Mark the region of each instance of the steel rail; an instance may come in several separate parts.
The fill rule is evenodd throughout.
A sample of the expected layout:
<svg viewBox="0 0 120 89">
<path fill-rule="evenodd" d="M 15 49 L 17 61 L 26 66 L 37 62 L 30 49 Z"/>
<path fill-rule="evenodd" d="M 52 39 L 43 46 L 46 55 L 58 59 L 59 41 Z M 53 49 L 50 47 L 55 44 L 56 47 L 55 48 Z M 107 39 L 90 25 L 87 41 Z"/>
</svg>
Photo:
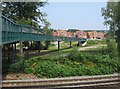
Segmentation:
<svg viewBox="0 0 120 89">
<path fill-rule="evenodd" d="M 120 83 L 120 76 L 117 74 L 113 74 L 115 75 L 109 75 L 93 76 L 89 76 L 77 77 L 61 78 L 55 78 L 45 79 L 29 80 L 3 80 L 2 85 L 2 87 L 7 88 L 25 88 L 29 87 L 36 88 L 34 87 L 45 88 L 62 88 L 77 87 L 85 87 L 98 86 L 102 86 L 115 85 L 119 85 Z"/>
</svg>

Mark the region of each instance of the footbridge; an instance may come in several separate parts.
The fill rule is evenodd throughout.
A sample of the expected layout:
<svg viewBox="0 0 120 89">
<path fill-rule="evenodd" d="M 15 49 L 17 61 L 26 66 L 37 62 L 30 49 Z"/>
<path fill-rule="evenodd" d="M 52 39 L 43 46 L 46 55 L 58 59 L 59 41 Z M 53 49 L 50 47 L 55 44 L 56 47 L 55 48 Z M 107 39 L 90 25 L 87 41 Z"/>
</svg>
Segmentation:
<svg viewBox="0 0 120 89">
<path fill-rule="evenodd" d="M 40 29 L 27 25 L 23 25 L 17 24 L 12 21 L 4 16 L 1 16 L 2 20 L 2 45 L 11 43 L 19 41 L 84 41 L 87 39 L 81 38 L 69 37 L 59 36 L 47 35 L 40 32 Z"/>
<path fill-rule="evenodd" d="M 58 41 L 58 51 L 60 47 L 60 41 L 69 41 L 70 43 L 70 48 L 71 46 L 71 42 L 73 41 L 77 41 L 81 42 L 82 41 L 86 41 L 86 39 L 82 38 L 68 37 L 62 36 L 58 36 L 48 35 L 41 33 L 40 29 L 27 25 L 21 25 L 14 22 L 6 17 L 2 15 L 0 15 L 0 20 L 1 24 L 0 29 L 0 44 L 2 48 L 2 53 L 3 59 L 10 59 L 10 53 L 11 55 L 12 53 L 12 57 L 11 58 L 14 59 L 16 58 L 16 44 L 19 43 L 20 43 L 20 52 L 22 55 L 23 51 L 23 47 L 22 43 L 28 41 L 34 41 L 38 43 L 38 45 L 39 45 L 41 41 Z M 39 49 L 38 52 L 40 52 L 40 47 L 37 49 Z M 8 55 L 7 57 L 5 56 Z"/>
</svg>

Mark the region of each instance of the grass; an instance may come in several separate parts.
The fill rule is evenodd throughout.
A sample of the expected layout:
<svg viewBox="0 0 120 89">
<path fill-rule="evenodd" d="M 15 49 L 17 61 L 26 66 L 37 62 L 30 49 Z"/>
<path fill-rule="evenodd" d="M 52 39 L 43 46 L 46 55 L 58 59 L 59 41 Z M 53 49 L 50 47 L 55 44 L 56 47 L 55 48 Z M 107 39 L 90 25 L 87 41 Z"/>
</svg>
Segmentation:
<svg viewBox="0 0 120 89">
<path fill-rule="evenodd" d="M 98 40 L 93 40 L 89 39 L 88 41 L 87 39 L 87 44 L 84 46 L 88 46 L 97 45 L 106 44 L 106 39 Z"/>
<path fill-rule="evenodd" d="M 72 48 L 64 48 L 59 51 L 57 50 L 48 50 L 51 51 L 55 51 L 55 54 L 54 52 L 51 56 L 51 54 L 41 55 L 42 58 L 53 58 L 57 57 L 61 55 L 64 55 L 68 53 L 73 51 L 74 50 L 82 48 L 82 46 L 75 46 Z M 92 53 L 93 55 L 93 53 L 97 54 L 102 53 L 107 53 L 108 51 L 107 46 L 100 46 L 97 48 L 90 48 L 86 50 L 80 52 L 85 53 Z"/>
<path fill-rule="evenodd" d="M 44 53 L 48 54 L 46 53 L 50 54 L 48 53 L 53 52 L 59 53 L 58 50 L 58 49 L 57 45 L 53 44 L 49 45 L 49 46 L 48 50 L 40 50 L 41 54 L 43 53 L 46 54 Z M 66 51 L 66 52 L 71 50 L 73 48 L 70 48 L 70 43 L 68 42 L 62 42 L 64 43 L 60 43 L 60 51 L 63 52 L 61 51 Z M 88 42 L 86 46 L 90 46 L 94 45 L 98 44 L 96 45 L 103 44 L 105 43 L 105 39 L 101 40 L 88 40 Z M 78 49 L 82 47 L 83 46 L 77 46 L 77 43 L 79 42 L 72 42 L 72 47 L 75 48 L 76 47 Z M 39 51 L 37 50 L 29 50 L 29 53 L 33 53 L 31 52 L 36 53 Z M 91 50 L 91 49 L 90 48 L 90 50 Z M 27 51 L 27 50 L 26 49 L 26 51 Z"/>
</svg>

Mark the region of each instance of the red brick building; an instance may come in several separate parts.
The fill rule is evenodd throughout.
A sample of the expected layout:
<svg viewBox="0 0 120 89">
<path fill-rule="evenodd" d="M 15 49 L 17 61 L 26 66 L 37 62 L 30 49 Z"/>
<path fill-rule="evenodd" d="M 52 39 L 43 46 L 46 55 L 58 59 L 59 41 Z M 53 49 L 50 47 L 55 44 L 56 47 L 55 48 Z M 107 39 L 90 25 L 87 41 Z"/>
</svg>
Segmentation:
<svg viewBox="0 0 120 89">
<path fill-rule="evenodd" d="M 76 31 L 76 37 L 81 38 L 87 38 L 87 32 L 81 31 Z"/>
<path fill-rule="evenodd" d="M 97 39 L 101 39 L 105 38 L 105 33 L 101 32 L 98 32 L 97 35 Z"/>
<path fill-rule="evenodd" d="M 65 30 L 55 30 L 57 31 L 53 31 L 53 35 L 56 36 L 60 36 L 73 37 L 82 38 L 95 39 L 101 39 L 105 38 L 105 33 L 103 32 L 91 31 L 87 32 L 83 31 L 69 32 L 68 32 Z"/>
</svg>

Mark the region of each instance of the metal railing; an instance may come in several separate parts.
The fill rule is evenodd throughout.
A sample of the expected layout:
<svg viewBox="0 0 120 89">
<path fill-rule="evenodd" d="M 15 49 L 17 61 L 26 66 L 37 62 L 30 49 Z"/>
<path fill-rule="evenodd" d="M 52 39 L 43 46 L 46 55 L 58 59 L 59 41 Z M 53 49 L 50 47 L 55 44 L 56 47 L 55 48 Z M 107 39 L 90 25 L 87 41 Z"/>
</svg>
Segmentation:
<svg viewBox="0 0 120 89">
<path fill-rule="evenodd" d="M 12 21 L 4 16 L 1 16 L 0 18 L 2 18 L 2 44 L 6 44 L 18 41 L 84 41 L 82 40 L 86 41 L 86 39 L 82 38 L 68 37 L 60 36 L 56 36 L 43 34 L 39 31 L 41 30 L 34 27 L 32 27 L 28 25 L 23 25 L 17 24 Z"/>
</svg>

